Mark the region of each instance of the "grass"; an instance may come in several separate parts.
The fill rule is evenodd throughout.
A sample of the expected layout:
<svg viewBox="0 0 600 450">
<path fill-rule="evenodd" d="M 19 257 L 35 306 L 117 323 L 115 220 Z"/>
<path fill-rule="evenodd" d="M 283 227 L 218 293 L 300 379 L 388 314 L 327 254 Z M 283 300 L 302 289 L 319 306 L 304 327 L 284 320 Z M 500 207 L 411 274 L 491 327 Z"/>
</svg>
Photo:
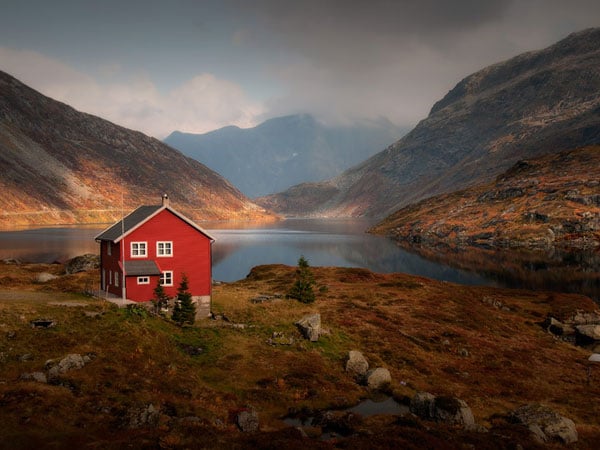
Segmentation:
<svg viewBox="0 0 600 450">
<path fill-rule="evenodd" d="M 527 402 L 545 403 L 576 422 L 581 433 L 579 448 L 592 448 L 600 431 L 600 408 L 588 399 L 600 396 L 600 369 L 589 385 L 586 379 L 587 352 L 551 337 L 537 324 L 548 314 L 567 315 L 576 309 L 595 311 L 596 305 L 584 296 L 461 286 L 399 274 L 380 275 L 361 269 L 313 268 L 317 284 L 328 287 L 311 306 L 283 298 L 255 304 L 249 300 L 261 294 L 282 294 L 293 281 L 295 268 L 276 265 L 255 268 L 247 279 L 214 287 L 213 312 L 226 315 L 228 320 L 201 320 L 196 326 L 180 328 L 160 318 L 132 313 L 81 293 L 98 273 L 70 275 L 45 283 L 34 282 L 37 272 L 52 270 L 60 276 L 60 267 L 0 265 L 0 275 L 16 281 L 0 287 L 0 416 L 3 438 L 14 448 L 93 445 L 108 448 L 153 446 L 227 448 L 250 445 L 265 447 L 277 442 L 291 448 L 303 442 L 279 420 L 291 410 L 332 408 L 352 405 L 371 394 L 344 372 L 344 359 L 350 349 L 362 350 L 372 366 L 388 367 L 392 375 L 391 393 L 398 399 L 422 390 L 467 401 L 478 422 L 491 427 L 501 415 Z M 42 370 L 47 359 L 59 359 L 70 353 L 90 354 L 94 359 L 82 369 L 69 372 L 55 385 L 20 380 L 21 374 Z M 412 425 L 368 418 L 365 422 L 373 445 L 386 443 L 390 432 L 409 440 L 423 435 Z M 301 316 L 319 311 L 326 333 L 314 344 L 303 339 L 294 324 Z M 249 405 L 259 412 L 262 433 L 251 437 L 235 432 L 234 414 Z M 128 414 L 149 403 L 161 410 L 158 426 L 129 430 Z M 469 437 L 443 427 L 424 432 L 432 442 L 445 442 L 448 448 L 459 448 L 458 435 L 468 443 Z M 293 345 L 269 345 L 267 341 L 275 331 L 295 338 Z M 33 329 L 29 321 L 42 317 L 57 321 L 55 328 Z M 480 448 L 492 448 L 494 435 L 490 432 L 488 444 L 481 435 L 474 441 Z M 360 433 L 343 445 L 362 445 Z M 513 442 L 527 444 L 527 438 L 514 437 Z"/>
</svg>

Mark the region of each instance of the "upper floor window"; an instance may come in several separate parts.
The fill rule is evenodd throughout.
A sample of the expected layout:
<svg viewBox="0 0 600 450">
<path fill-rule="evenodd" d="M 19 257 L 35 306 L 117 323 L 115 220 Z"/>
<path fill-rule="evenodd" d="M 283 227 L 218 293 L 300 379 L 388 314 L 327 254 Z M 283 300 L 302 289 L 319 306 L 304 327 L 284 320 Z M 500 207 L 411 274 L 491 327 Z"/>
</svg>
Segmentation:
<svg viewBox="0 0 600 450">
<path fill-rule="evenodd" d="M 172 241 L 158 241 L 157 244 L 157 251 L 156 253 L 158 257 L 162 257 L 171 256 L 173 255 L 173 245 Z"/>
<path fill-rule="evenodd" d="M 112 243 L 113 242 L 109 241 L 107 243 L 107 255 L 110 256 L 112 255 Z"/>
<path fill-rule="evenodd" d="M 146 257 L 147 255 L 147 242 L 131 242 L 131 256 L 132 258 L 141 257 Z"/>
</svg>

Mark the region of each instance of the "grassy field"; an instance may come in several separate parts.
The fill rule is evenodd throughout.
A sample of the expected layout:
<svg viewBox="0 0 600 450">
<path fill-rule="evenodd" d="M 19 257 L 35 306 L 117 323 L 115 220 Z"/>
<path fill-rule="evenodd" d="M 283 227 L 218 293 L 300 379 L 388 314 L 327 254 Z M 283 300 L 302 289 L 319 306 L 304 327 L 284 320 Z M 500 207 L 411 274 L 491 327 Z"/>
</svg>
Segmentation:
<svg viewBox="0 0 600 450">
<path fill-rule="evenodd" d="M 536 448 L 528 433 L 502 418 L 509 411 L 524 404 L 539 401 L 576 422 L 580 438 L 576 448 L 595 448 L 600 434 L 600 407 L 595 400 L 600 396 L 600 368 L 587 380 L 587 351 L 556 339 L 538 324 L 549 315 L 564 318 L 576 310 L 593 311 L 597 306 L 584 296 L 463 286 L 400 274 L 376 274 L 363 269 L 315 268 L 317 301 L 310 305 L 278 298 L 256 304 L 250 300 L 262 294 L 285 294 L 294 280 L 294 268 L 283 266 L 258 266 L 245 280 L 214 286 L 213 311 L 220 320 L 204 319 L 185 329 L 138 309 L 119 309 L 107 302 L 84 294 L 97 284 L 98 272 L 64 275 L 61 265 L 0 265 L 0 448 L 157 448 L 333 448 L 462 448 L 468 444 L 481 448 Z M 401 402 L 422 390 L 459 397 L 471 407 L 478 423 L 491 430 L 487 433 L 468 432 L 414 419 L 380 416 L 361 419 L 352 437 L 328 442 L 307 439 L 281 420 L 291 411 L 311 411 L 351 406 L 372 394 L 343 371 L 346 354 L 353 349 L 362 351 L 372 365 L 388 368 L 393 378 L 389 393 Z M 75 353 L 88 356 L 90 360 L 82 369 L 73 370 L 48 384 L 21 379 L 23 374 L 43 371 L 47 361 Z M 303 315 L 319 311 L 326 332 L 315 344 L 303 339 L 293 323 Z M 260 433 L 241 433 L 234 424 L 235 414 L 250 407 L 259 412 Z M 291 345 L 269 345 L 274 331 L 294 340 Z M 52 319 L 57 325 L 50 328 L 32 328 L 31 320 Z M 35 282 L 43 271 L 59 277 L 48 282 Z M 157 413 L 148 421 L 148 406 Z"/>
</svg>

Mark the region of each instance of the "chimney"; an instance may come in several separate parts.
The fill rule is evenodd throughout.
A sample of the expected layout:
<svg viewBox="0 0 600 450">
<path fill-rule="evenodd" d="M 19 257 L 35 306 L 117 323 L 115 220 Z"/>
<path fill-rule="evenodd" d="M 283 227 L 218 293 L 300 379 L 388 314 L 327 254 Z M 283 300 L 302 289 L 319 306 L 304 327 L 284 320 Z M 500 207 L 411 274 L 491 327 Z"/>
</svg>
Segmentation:
<svg viewBox="0 0 600 450">
<path fill-rule="evenodd" d="M 169 198 L 167 194 L 165 192 L 162 196 L 162 206 L 167 206 L 167 208 L 170 204 Z"/>
</svg>

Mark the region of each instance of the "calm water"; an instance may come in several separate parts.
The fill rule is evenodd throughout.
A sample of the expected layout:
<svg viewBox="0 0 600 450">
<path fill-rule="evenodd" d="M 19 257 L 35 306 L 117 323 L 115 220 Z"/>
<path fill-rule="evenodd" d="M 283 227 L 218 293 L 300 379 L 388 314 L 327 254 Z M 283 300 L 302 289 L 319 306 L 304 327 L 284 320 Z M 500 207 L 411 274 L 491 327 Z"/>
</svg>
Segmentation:
<svg viewBox="0 0 600 450">
<path fill-rule="evenodd" d="M 496 285 L 495 281 L 471 272 L 454 269 L 443 264 L 428 261 L 421 257 L 401 250 L 391 241 L 385 238 L 369 235 L 363 231 L 371 224 L 363 220 L 288 220 L 266 225 L 246 225 L 242 229 L 239 223 L 207 223 L 202 226 L 217 240 L 213 245 L 213 276 L 215 280 L 232 281 L 244 278 L 255 265 L 278 263 L 296 266 L 299 256 L 304 255 L 312 266 L 364 267 L 380 273 L 402 272 L 466 284 L 481 284 Z M 28 262 L 47 262 L 62 261 L 84 253 L 98 253 L 98 245 L 93 238 L 105 228 L 98 226 L 77 226 L 30 229 L 0 232 L 0 259 L 13 258 Z"/>
<path fill-rule="evenodd" d="M 530 260 L 517 253 L 490 255 L 478 254 L 476 249 L 468 249 L 469 256 L 479 256 L 468 264 L 460 264 L 461 255 L 451 253 L 437 258 L 435 262 L 415 253 L 405 251 L 387 238 L 369 235 L 364 232 L 372 224 L 364 220 L 289 220 L 266 225 L 231 223 L 206 223 L 202 226 L 217 240 L 213 245 L 213 276 L 215 280 L 234 281 L 246 277 L 252 267 L 263 264 L 281 263 L 294 266 L 303 254 L 312 266 L 364 267 L 380 273 L 401 272 L 469 285 L 484 285 L 583 293 L 600 302 L 600 252 L 596 251 L 589 254 L 580 253 L 563 256 L 553 255 L 547 259 Z M 105 228 L 98 226 L 77 226 L 30 229 L 15 231 L 0 231 L 0 259 L 14 258 L 27 262 L 46 262 L 63 261 L 84 253 L 98 253 L 98 245 L 93 238 Z"/>
</svg>

